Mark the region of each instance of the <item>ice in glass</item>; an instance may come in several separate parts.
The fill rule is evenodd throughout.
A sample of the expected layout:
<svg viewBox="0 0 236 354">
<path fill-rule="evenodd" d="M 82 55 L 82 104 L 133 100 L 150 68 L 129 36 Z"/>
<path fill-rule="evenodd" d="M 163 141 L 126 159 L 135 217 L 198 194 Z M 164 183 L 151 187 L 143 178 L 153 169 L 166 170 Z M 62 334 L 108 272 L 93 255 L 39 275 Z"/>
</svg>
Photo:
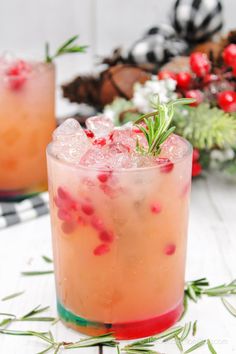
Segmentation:
<svg viewBox="0 0 236 354">
<path fill-rule="evenodd" d="M 142 147 L 148 144 L 142 132 L 130 123 L 120 128 L 114 128 L 112 122 L 104 117 L 99 116 L 88 119 L 87 124 L 88 130 L 84 131 L 75 120 L 69 119 L 54 132 L 53 141 L 48 148 L 48 168 L 55 271 L 59 315 L 68 326 L 90 335 L 113 332 L 118 339 L 127 339 L 147 336 L 163 331 L 178 320 L 183 310 L 183 302 L 186 244 L 191 173 L 192 150 L 188 142 L 178 136 L 173 134 L 164 142 L 159 156 L 147 156 L 136 152 L 137 139 Z"/>
<path fill-rule="evenodd" d="M 55 74 L 54 65 L 50 63 L 36 62 L 26 61 L 3 55 L 0 59 L 0 170 L 0 198 L 16 198 L 39 191 L 46 187 L 47 176 L 46 173 L 46 166 L 45 149 L 51 138 L 52 131 L 55 129 L 55 111 L 54 107 L 55 95 Z"/>
</svg>

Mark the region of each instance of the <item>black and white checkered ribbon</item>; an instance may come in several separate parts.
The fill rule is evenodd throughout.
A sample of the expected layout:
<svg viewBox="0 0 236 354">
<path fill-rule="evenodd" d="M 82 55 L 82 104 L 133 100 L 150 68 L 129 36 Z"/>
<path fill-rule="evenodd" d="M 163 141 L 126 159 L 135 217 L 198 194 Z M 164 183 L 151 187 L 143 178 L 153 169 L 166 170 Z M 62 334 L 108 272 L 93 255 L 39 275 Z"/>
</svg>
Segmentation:
<svg viewBox="0 0 236 354">
<path fill-rule="evenodd" d="M 48 192 L 44 192 L 39 195 L 24 200 L 20 202 L 0 202 L 0 229 L 3 229 L 7 227 L 33 219 L 46 214 L 49 212 L 49 197 Z"/>
</svg>

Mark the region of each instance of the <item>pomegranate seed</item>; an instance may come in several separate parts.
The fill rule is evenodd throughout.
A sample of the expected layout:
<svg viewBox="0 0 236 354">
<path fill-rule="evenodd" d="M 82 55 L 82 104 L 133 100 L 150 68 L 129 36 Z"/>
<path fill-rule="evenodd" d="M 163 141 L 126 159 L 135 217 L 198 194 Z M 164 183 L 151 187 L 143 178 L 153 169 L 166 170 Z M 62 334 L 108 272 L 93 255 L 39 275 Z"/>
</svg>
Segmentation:
<svg viewBox="0 0 236 354">
<path fill-rule="evenodd" d="M 210 72 L 211 68 L 211 64 L 206 54 L 199 52 L 195 52 L 190 55 L 190 65 L 193 72 L 199 77 L 203 77 Z"/>
<path fill-rule="evenodd" d="M 133 127 L 132 130 L 133 132 L 139 134 L 143 132 L 137 127 Z"/>
<path fill-rule="evenodd" d="M 161 80 L 167 79 L 170 78 L 174 80 L 176 80 L 176 74 L 173 72 L 166 70 L 162 70 L 164 71 L 160 71 L 158 74 L 158 79 Z"/>
<path fill-rule="evenodd" d="M 63 208 L 64 202 L 57 196 L 56 195 L 53 199 L 55 204 L 57 207 L 58 208 Z"/>
<path fill-rule="evenodd" d="M 66 234 L 70 234 L 70 233 L 74 232 L 74 231 L 76 227 L 77 226 L 73 223 L 63 222 L 61 226 L 62 231 Z"/>
<path fill-rule="evenodd" d="M 199 176 L 200 175 L 202 171 L 202 167 L 200 163 L 198 162 L 193 162 L 192 169 L 192 176 L 195 177 Z"/>
<path fill-rule="evenodd" d="M 230 44 L 224 49 L 223 54 L 223 58 L 226 65 L 231 66 L 235 63 L 236 63 L 236 44 Z"/>
<path fill-rule="evenodd" d="M 93 143 L 94 145 L 98 145 L 102 147 L 103 146 L 106 144 L 106 139 L 104 138 L 99 138 L 95 139 Z"/>
<path fill-rule="evenodd" d="M 199 150 L 196 148 L 194 148 L 193 151 L 193 157 L 192 158 L 194 162 L 198 160 L 199 160 L 200 154 Z"/>
<path fill-rule="evenodd" d="M 203 93 L 199 90 L 190 90 L 186 92 L 185 95 L 186 98 L 195 98 L 193 99 L 197 100 L 189 105 L 195 107 L 197 106 L 203 101 L 204 97 Z"/>
<path fill-rule="evenodd" d="M 182 89 L 188 89 L 191 83 L 191 74 L 188 72 L 181 72 L 177 74 L 176 77 L 178 87 Z"/>
<path fill-rule="evenodd" d="M 69 212 L 63 209 L 59 209 L 58 212 L 58 218 L 61 220 L 69 222 L 73 221 L 73 218 L 70 213 L 67 213 Z"/>
<path fill-rule="evenodd" d="M 99 237 L 101 241 L 106 242 L 112 242 L 114 238 L 114 237 L 113 233 L 105 230 L 104 230 L 100 232 Z"/>
<path fill-rule="evenodd" d="M 152 213 L 157 214 L 162 210 L 160 209 L 162 209 L 160 204 L 158 202 L 154 202 L 156 203 L 151 204 L 150 208 Z"/>
<path fill-rule="evenodd" d="M 174 244 L 170 244 L 166 246 L 165 249 L 165 254 L 168 255 L 173 255 L 175 253 L 176 249 L 176 245 Z"/>
<path fill-rule="evenodd" d="M 98 256 L 101 255 L 102 255 L 110 251 L 110 249 L 109 245 L 105 244 L 101 244 L 95 248 L 93 252 L 95 256 L 96 255 Z"/>
<path fill-rule="evenodd" d="M 81 206 L 82 211 L 87 215 L 92 215 L 94 213 L 94 209 L 91 204 L 87 203 L 83 203 Z"/>
<path fill-rule="evenodd" d="M 59 187 L 57 190 L 57 193 L 60 199 L 65 199 L 63 200 L 67 199 L 70 199 L 70 197 L 68 193 L 63 187 Z"/>
<path fill-rule="evenodd" d="M 160 166 L 160 172 L 163 173 L 168 173 L 172 171 L 174 167 L 174 164 L 167 158 L 157 158 L 157 164 L 164 164 Z"/>
<path fill-rule="evenodd" d="M 91 222 L 91 224 L 96 230 L 101 231 L 105 228 L 104 227 L 102 220 L 96 216 L 93 216 Z"/>
<path fill-rule="evenodd" d="M 84 131 L 88 138 L 93 138 L 94 137 L 94 133 L 92 131 L 88 129 L 84 129 Z"/>
<path fill-rule="evenodd" d="M 113 172 L 102 172 L 104 173 L 100 173 L 97 177 L 98 180 L 102 183 L 106 183 L 107 181 L 110 177 L 112 173 Z"/>
<path fill-rule="evenodd" d="M 236 110 L 236 92 L 232 91 L 224 91 L 218 94 L 218 106 L 226 112 L 235 112 Z"/>
<path fill-rule="evenodd" d="M 30 72 L 31 68 L 29 64 L 28 64 L 22 60 L 19 60 L 19 61 L 7 69 L 6 73 L 8 80 L 9 88 L 13 90 L 17 90 L 21 88 L 24 84 L 26 81 L 27 77 L 27 73 Z"/>
<path fill-rule="evenodd" d="M 24 84 L 26 80 L 26 77 L 22 75 L 20 75 L 13 77 L 9 77 L 8 80 L 8 84 L 10 89 L 13 90 L 19 90 Z"/>
</svg>

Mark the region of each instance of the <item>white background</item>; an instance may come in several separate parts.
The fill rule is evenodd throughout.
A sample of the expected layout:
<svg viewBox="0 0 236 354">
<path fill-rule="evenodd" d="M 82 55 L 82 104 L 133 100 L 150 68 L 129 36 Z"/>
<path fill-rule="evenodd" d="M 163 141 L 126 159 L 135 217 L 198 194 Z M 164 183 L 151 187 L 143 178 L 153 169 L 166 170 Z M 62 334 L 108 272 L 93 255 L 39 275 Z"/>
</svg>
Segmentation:
<svg viewBox="0 0 236 354">
<path fill-rule="evenodd" d="M 133 42 L 141 36 L 146 29 L 153 25 L 157 25 L 161 22 L 166 22 L 173 0 L 0 0 L 0 53 L 6 50 L 13 51 L 19 55 L 31 56 L 39 58 L 43 56 L 44 48 L 44 44 L 46 40 L 50 41 L 53 48 L 64 40 L 73 35 L 79 33 L 81 37 L 81 43 L 90 45 L 87 55 L 76 55 L 73 57 L 61 58 L 58 62 L 59 69 L 58 73 L 59 82 L 68 80 L 79 72 L 91 70 L 98 56 L 111 53 L 111 50 L 120 45 L 126 48 L 130 46 Z M 236 7 L 236 0 L 222 0 L 225 10 L 225 17 L 226 29 L 236 27 L 235 19 Z"/>
</svg>

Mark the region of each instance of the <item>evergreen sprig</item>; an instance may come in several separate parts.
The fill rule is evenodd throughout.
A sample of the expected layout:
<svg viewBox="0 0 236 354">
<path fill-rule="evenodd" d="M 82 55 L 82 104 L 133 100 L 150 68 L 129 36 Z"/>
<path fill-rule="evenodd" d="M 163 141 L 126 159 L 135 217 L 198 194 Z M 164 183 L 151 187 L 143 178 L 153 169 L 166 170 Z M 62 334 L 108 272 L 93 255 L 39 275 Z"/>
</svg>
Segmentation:
<svg viewBox="0 0 236 354">
<path fill-rule="evenodd" d="M 138 139 L 136 148 L 138 152 L 147 155 L 156 156 L 160 154 L 161 150 L 161 146 L 164 142 L 170 135 L 175 130 L 174 126 L 170 127 L 175 111 L 175 106 L 180 105 L 190 104 L 196 101 L 192 99 L 183 98 L 174 100 L 167 103 L 161 103 L 158 95 L 154 95 L 151 101 L 151 105 L 154 110 L 153 112 L 143 115 L 134 123 L 143 133 L 147 141 L 148 145 L 148 149 L 146 150 L 140 145 Z"/>
<path fill-rule="evenodd" d="M 236 120 L 235 116 L 215 107 L 211 108 L 208 103 L 203 103 L 196 107 L 179 107 L 175 112 L 173 123 L 176 127 L 176 132 L 191 142 L 194 147 L 201 149 L 209 150 L 213 148 L 223 148 L 236 145 Z"/>
<path fill-rule="evenodd" d="M 46 63 L 50 63 L 53 62 L 54 59 L 65 54 L 72 53 L 84 53 L 87 47 L 86 45 L 81 46 L 77 44 L 76 43 L 76 42 L 79 37 L 78 35 L 75 35 L 62 44 L 56 51 L 52 56 L 50 53 L 50 47 L 48 42 L 46 43 L 45 48 L 45 61 Z"/>
</svg>

